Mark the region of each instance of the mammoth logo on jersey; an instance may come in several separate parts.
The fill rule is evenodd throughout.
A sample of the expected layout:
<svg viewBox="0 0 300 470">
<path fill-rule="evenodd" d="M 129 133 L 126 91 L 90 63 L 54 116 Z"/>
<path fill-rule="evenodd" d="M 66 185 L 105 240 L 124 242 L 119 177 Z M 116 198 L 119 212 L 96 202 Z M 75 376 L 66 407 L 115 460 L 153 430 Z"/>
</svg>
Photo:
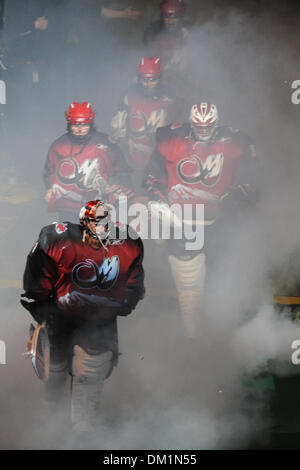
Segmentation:
<svg viewBox="0 0 300 470">
<path fill-rule="evenodd" d="M 221 175 L 223 167 L 224 157 L 223 153 L 217 153 L 216 155 L 212 154 L 207 157 L 203 164 L 201 160 L 198 156 L 194 155 L 188 158 L 182 160 L 178 163 L 177 167 L 177 171 L 179 176 L 183 182 L 190 184 L 195 184 L 200 182 L 206 186 L 211 187 L 215 185 L 218 181 Z"/>
<path fill-rule="evenodd" d="M 108 290 L 112 288 L 118 277 L 119 271 L 119 256 L 114 256 L 111 258 L 105 258 L 100 267 L 98 266 L 96 262 L 90 259 L 86 259 L 85 261 L 78 264 L 73 268 L 72 274 L 72 278 L 75 283 L 81 288 L 85 289 L 89 289 L 97 287 L 101 290 Z"/>
<path fill-rule="evenodd" d="M 130 121 L 129 130 L 131 135 L 136 138 L 140 138 L 155 132 L 158 127 L 162 127 L 165 123 L 165 118 L 166 114 L 164 109 L 158 110 L 153 110 L 148 118 L 143 111 L 139 110 L 134 113 L 130 115 Z"/>
<path fill-rule="evenodd" d="M 92 172 L 97 171 L 99 167 L 99 163 L 98 159 L 88 160 L 90 159 L 85 160 L 79 167 L 77 162 L 72 158 L 61 161 L 58 167 L 57 176 L 60 182 L 67 185 L 75 184 L 79 189 L 85 189 L 85 185 L 83 179 Z"/>
</svg>

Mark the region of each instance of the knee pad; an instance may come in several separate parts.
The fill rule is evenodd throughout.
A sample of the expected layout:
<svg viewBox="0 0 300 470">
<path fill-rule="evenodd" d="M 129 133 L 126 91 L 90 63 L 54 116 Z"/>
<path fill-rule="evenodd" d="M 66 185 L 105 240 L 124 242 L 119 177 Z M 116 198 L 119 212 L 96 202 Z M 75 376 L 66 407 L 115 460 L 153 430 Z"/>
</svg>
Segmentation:
<svg viewBox="0 0 300 470">
<path fill-rule="evenodd" d="M 95 381 L 102 380 L 106 380 L 108 372 L 110 370 L 113 357 L 112 351 L 108 351 L 98 354 L 90 354 L 81 347 L 76 344 L 73 349 L 72 370 L 72 374 L 73 378 L 79 382 Z"/>
</svg>

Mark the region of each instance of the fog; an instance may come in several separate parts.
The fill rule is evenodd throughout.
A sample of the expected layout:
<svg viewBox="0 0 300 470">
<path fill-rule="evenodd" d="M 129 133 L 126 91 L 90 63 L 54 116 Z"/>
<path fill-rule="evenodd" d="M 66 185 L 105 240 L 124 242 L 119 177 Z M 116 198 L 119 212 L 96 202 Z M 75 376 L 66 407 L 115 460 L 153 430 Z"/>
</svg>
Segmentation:
<svg viewBox="0 0 300 470">
<path fill-rule="evenodd" d="M 269 403 L 263 392 L 250 399 L 243 382 L 254 374 L 266 370 L 269 360 L 276 360 L 278 375 L 298 375 L 297 368 L 290 363 L 292 341 L 300 338 L 300 327 L 285 317 L 279 318 L 272 304 L 272 288 L 269 276 L 270 270 L 285 263 L 291 253 L 299 247 L 299 186 L 300 162 L 298 153 L 299 131 L 299 108 L 291 103 L 291 82 L 299 78 L 298 56 L 300 39 L 298 30 L 299 8 L 290 2 L 251 1 L 239 2 L 214 0 L 206 6 L 191 0 L 187 2 L 186 16 L 189 32 L 181 69 L 168 84 L 180 102 L 178 121 L 187 120 L 187 112 L 193 103 L 209 99 L 218 106 L 221 123 L 241 129 L 254 140 L 260 164 L 258 179 L 259 201 L 255 212 L 229 229 L 205 288 L 205 309 L 201 312 L 200 327 L 194 340 L 185 339 L 174 284 L 163 248 L 150 242 L 145 243 L 146 297 L 129 317 L 119 319 L 119 341 L 121 354 L 118 365 L 104 385 L 99 426 L 89 447 L 101 449 L 212 449 L 245 448 L 251 446 L 254 438 L 263 446 L 270 430 Z M 110 133 L 110 121 L 124 92 L 134 78 L 137 64 L 144 53 L 142 38 L 145 27 L 159 16 L 159 1 L 131 2 L 143 12 L 138 22 L 100 19 L 97 1 L 50 2 L 45 14 L 49 19 L 49 29 L 26 43 L 31 34 L 19 36 L 32 28 L 32 20 L 40 16 L 40 10 L 27 9 L 28 19 L 20 15 L 21 2 L 10 0 L 6 5 L 3 34 L 5 71 L 0 71 L 7 88 L 7 105 L 1 105 L 1 165 L 0 188 L 1 292 L 0 340 L 6 343 L 6 365 L 0 365 L 0 449 L 43 449 L 70 448 L 68 406 L 62 401 L 57 411 L 46 410 L 42 398 L 42 384 L 35 376 L 30 362 L 22 356 L 26 346 L 30 317 L 20 305 L 21 281 L 27 255 L 43 226 L 55 220 L 56 214 L 47 213 L 41 174 L 49 145 L 66 130 L 64 113 L 71 101 L 90 101 L 96 108 L 96 126 L 101 131 Z M 31 82 L 36 62 L 39 73 L 39 83 Z"/>
</svg>

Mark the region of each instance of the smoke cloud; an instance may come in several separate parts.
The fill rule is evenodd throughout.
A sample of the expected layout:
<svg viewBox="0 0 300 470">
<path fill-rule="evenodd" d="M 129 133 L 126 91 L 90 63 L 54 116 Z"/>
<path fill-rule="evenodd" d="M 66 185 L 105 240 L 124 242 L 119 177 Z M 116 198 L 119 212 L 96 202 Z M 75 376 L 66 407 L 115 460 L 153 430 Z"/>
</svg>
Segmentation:
<svg viewBox="0 0 300 470">
<path fill-rule="evenodd" d="M 98 431 L 88 446 L 100 449 L 211 449 L 246 448 L 252 445 L 254 436 L 261 436 L 260 446 L 271 429 L 270 404 L 268 396 L 262 392 L 251 393 L 248 386 L 254 376 L 271 370 L 280 376 L 297 376 L 300 368 L 291 364 L 291 343 L 300 337 L 299 326 L 286 315 L 281 317 L 272 304 L 273 289 L 269 274 L 275 267 L 283 266 L 299 245 L 299 204 L 298 107 L 291 103 L 291 82 L 299 78 L 298 53 L 298 29 L 299 9 L 291 2 L 248 1 L 242 2 L 214 0 L 205 6 L 187 0 L 188 39 L 183 54 L 183 66 L 169 84 L 181 103 L 178 121 L 185 121 L 191 104 L 208 99 L 218 106 L 222 123 L 238 127 L 253 138 L 260 163 L 257 185 L 259 189 L 259 203 L 256 211 L 228 230 L 208 279 L 199 330 L 195 340 L 185 339 L 173 281 L 163 247 L 145 242 L 146 297 L 132 315 L 119 321 L 120 360 L 118 366 L 105 384 Z M 27 254 L 34 243 L 42 226 L 52 222 L 54 215 L 47 213 L 41 174 L 49 145 L 65 130 L 64 112 L 71 101 L 89 101 L 97 107 L 96 125 L 100 131 L 110 132 L 109 123 L 124 92 L 135 76 L 136 65 L 144 52 L 142 38 L 145 27 L 159 16 L 158 1 L 140 1 L 135 4 L 143 13 L 135 24 L 119 20 L 105 20 L 99 16 L 101 2 L 52 1 L 44 12 L 49 20 L 48 31 L 34 31 L 33 20 L 42 14 L 29 5 L 27 20 L 20 25 L 21 1 L 5 2 L 4 49 L 3 61 L 8 69 L 0 71 L 0 79 L 6 81 L 7 103 L 1 105 L 1 173 L 0 182 L 1 298 L 0 339 L 6 343 L 7 365 L 0 364 L 0 449 L 47 449 L 72 447 L 68 405 L 62 401 L 56 410 L 48 410 L 42 400 L 42 384 L 34 375 L 30 362 L 23 358 L 30 319 L 19 303 L 22 276 Z M 294 283 L 287 268 L 285 283 Z"/>
</svg>

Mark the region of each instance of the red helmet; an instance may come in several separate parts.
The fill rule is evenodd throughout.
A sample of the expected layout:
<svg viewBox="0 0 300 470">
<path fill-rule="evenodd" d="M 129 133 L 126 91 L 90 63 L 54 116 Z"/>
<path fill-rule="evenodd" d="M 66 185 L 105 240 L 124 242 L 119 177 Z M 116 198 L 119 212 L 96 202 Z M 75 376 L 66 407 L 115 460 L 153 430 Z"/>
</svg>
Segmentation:
<svg viewBox="0 0 300 470">
<path fill-rule="evenodd" d="M 69 107 L 69 109 L 65 112 L 67 121 L 71 124 L 79 124 L 84 123 L 88 124 L 92 123 L 95 117 L 95 112 L 90 104 L 91 103 L 85 102 L 79 103 L 77 102 L 73 102 Z"/>
<path fill-rule="evenodd" d="M 174 17 L 180 16 L 183 14 L 184 6 L 184 1 L 182 0 L 162 0 L 161 4 L 160 5 L 161 11 L 163 15 L 167 15 L 165 14 L 176 16 Z"/>
<path fill-rule="evenodd" d="M 138 67 L 138 72 L 141 78 L 152 78 L 156 79 L 160 78 L 161 75 L 163 70 L 160 58 L 158 57 L 143 57 Z"/>
</svg>

